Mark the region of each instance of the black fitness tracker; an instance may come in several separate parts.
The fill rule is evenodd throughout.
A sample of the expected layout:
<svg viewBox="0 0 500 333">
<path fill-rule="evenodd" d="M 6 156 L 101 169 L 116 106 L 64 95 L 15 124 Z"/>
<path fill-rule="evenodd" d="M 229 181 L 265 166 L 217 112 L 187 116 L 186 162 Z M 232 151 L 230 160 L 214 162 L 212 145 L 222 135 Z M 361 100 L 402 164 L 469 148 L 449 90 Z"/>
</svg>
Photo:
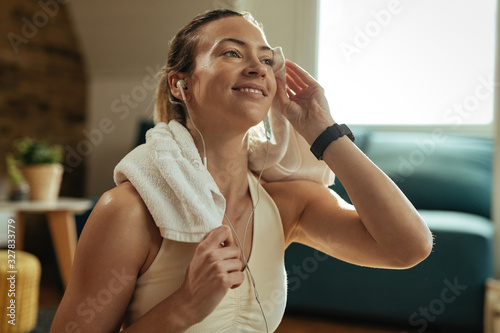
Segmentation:
<svg viewBox="0 0 500 333">
<path fill-rule="evenodd" d="M 343 124 L 338 124 L 336 123 L 331 126 L 327 127 L 325 131 L 321 133 L 311 146 L 310 151 L 315 155 L 318 160 L 323 160 L 323 154 L 328 145 L 342 136 L 347 135 L 350 140 L 354 142 L 355 138 L 352 132 L 347 125 Z"/>
</svg>

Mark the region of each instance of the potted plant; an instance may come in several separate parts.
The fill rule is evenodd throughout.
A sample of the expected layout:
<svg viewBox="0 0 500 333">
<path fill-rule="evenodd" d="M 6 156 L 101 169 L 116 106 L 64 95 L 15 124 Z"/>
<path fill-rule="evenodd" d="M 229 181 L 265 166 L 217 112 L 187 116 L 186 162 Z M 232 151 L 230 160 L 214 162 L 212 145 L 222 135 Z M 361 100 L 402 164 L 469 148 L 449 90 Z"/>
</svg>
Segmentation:
<svg viewBox="0 0 500 333">
<path fill-rule="evenodd" d="M 54 201 L 58 199 L 64 169 L 61 163 L 63 156 L 63 148 L 59 145 L 53 145 L 46 141 L 36 141 L 28 137 L 18 140 L 15 144 L 15 153 L 17 161 L 21 164 L 21 170 L 26 180 L 30 187 L 30 199 L 42 201 Z"/>
</svg>

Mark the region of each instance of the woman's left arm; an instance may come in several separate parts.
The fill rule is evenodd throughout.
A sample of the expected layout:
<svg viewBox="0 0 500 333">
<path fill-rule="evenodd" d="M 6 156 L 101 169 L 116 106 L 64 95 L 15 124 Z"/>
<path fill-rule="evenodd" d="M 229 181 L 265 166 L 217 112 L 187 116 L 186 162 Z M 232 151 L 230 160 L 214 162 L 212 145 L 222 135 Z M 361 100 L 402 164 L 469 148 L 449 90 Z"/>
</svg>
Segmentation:
<svg viewBox="0 0 500 333">
<path fill-rule="evenodd" d="M 323 153 L 323 159 L 343 184 L 354 206 L 350 208 L 339 196 L 320 185 L 307 182 L 299 182 L 302 211 L 298 212 L 296 221 L 294 221 L 290 239 L 313 247 L 342 260 L 365 266 L 392 268 L 407 268 L 415 265 L 427 257 L 432 249 L 433 239 L 430 231 L 414 207 L 390 178 L 363 154 L 345 135 L 331 143 Z M 308 73 L 294 63 L 287 61 L 287 87 L 278 81 L 278 97 L 284 114 L 298 132 L 311 144 L 329 126 L 335 123 L 330 113 L 327 101 L 322 88 Z"/>
</svg>

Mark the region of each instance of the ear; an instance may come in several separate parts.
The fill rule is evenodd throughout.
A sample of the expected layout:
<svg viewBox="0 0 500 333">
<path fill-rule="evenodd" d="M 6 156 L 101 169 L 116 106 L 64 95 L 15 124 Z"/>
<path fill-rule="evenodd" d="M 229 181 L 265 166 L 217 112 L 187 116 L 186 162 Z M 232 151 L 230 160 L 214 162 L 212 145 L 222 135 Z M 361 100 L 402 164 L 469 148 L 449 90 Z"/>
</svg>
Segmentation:
<svg viewBox="0 0 500 333">
<path fill-rule="evenodd" d="M 189 84 L 186 75 L 182 73 L 176 72 L 171 72 L 168 78 L 168 83 L 173 96 L 180 100 L 183 100 L 181 92 L 179 87 L 177 87 L 177 82 L 180 80 L 184 80 L 186 83 L 184 91 L 184 93 L 187 101 L 188 100 L 190 99 Z"/>
</svg>

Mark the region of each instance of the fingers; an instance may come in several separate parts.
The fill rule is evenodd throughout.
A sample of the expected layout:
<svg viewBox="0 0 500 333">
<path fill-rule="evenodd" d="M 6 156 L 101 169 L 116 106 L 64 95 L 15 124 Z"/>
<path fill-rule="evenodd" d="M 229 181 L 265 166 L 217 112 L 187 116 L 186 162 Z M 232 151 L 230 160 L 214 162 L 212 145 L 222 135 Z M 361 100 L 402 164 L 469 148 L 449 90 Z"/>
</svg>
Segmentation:
<svg viewBox="0 0 500 333">
<path fill-rule="evenodd" d="M 227 226 L 221 226 L 211 231 L 207 236 L 197 247 L 193 257 L 190 262 L 186 272 L 184 283 L 180 289 L 184 299 L 188 300 L 193 308 L 199 322 L 212 312 L 226 294 L 229 288 L 235 288 L 242 284 L 245 278 L 245 274 L 241 271 L 243 264 L 240 259 L 241 255 L 241 250 L 233 244 L 231 229 Z"/>
<path fill-rule="evenodd" d="M 306 96 L 310 96 L 311 92 L 316 91 L 318 88 L 322 90 L 324 89 L 321 86 L 317 81 L 298 65 L 288 60 L 287 59 L 286 67 L 287 65 L 286 82 L 288 87 L 287 92 L 291 101 L 295 101 L 299 98 L 304 98 L 304 93 L 306 93 Z"/>
<path fill-rule="evenodd" d="M 240 260 L 241 256 L 241 250 L 234 244 L 233 237 L 231 230 L 228 226 L 224 225 L 211 231 L 205 239 L 199 244 L 197 249 L 197 253 L 201 255 L 203 254 L 209 262 L 215 262 L 221 260 L 232 259 L 232 258 Z"/>
<path fill-rule="evenodd" d="M 296 94 L 300 92 L 301 90 L 306 88 L 307 86 L 298 78 L 294 79 L 293 76 L 287 73 L 287 84 L 288 88 Z"/>
<path fill-rule="evenodd" d="M 243 283 L 245 279 L 245 275 L 244 273 L 240 271 L 235 271 L 237 272 L 233 272 L 228 275 L 229 282 L 231 286 L 231 287 L 229 288 L 234 289 L 238 287 Z"/>
<path fill-rule="evenodd" d="M 213 230 L 209 235 L 204 242 L 208 242 L 206 248 L 200 243 L 204 249 L 205 255 L 205 263 L 208 264 L 209 270 L 216 273 L 220 277 L 225 276 L 223 284 L 228 288 L 232 288 L 233 289 L 241 285 L 245 277 L 242 272 L 244 264 L 241 259 L 241 250 L 233 244 L 233 240 L 231 231 L 228 226 L 225 225 Z M 224 245 L 220 245 L 223 241 Z"/>
<path fill-rule="evenodd" d="M 287 74 L 290 74 L 295 81 L 299 84 L 301 84 L 298 82 L 301 82 L 308 86 L 318 84 L 318 83 L 309 73 L 293 62 L 287 59 L 286 62 L 286 70 Z M 296 80 L 298 79 L 299 81 Z"/>
<path fill-rule="evenodd" d="M 238 272 L 242 271 L 243 265 L 242 261 L 238 259 L 228 259 L 217 263 L 218 264 L 221 272 L 228 272 L 226 273 Z"/>
<path fill-rule="evenodd" d="M 211 231 L 208 235 L 203 242 L 204 243 L 206 242 L 211 247 L 215 248 L 219 248 L 222 243 L 223 243 L 225 247 L 232 246 L 234 243 L 232 235 L 232 233 L 229 227 L 225 225 L 223 225 Z"/>
</svg>

